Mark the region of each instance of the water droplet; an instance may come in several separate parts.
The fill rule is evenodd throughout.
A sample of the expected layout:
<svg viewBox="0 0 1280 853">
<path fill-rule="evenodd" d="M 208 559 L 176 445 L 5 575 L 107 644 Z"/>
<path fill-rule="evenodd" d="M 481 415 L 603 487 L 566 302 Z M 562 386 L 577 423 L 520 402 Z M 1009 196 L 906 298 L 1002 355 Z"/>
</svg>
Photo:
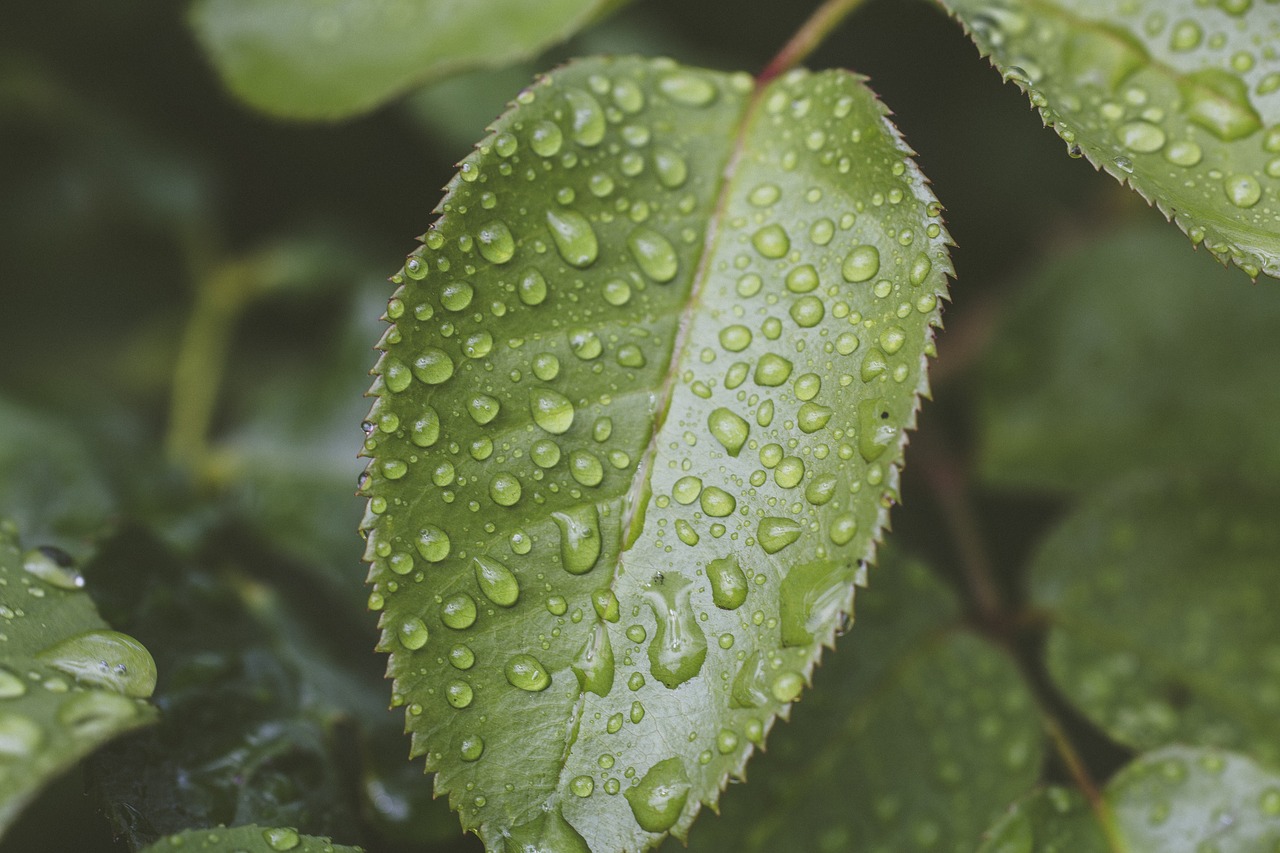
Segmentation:
<svg viewBox="0 0 1280 853">
<path fill-rule="evenodd" d="M 858 420 L 859 424 L 858 449 L 865 461 L 871 462 L 880 457 L 886 449 L 896 444 L 898 437 L 898 430 L 887 408 L 882 400 L 875 399 L 861 401 L 858 406 Z"/>
<path fill-rule="evenodd" d="M 1184 111 L 1192 122 L 1209 131 L 1224 141 L 1231 141 L 1245 137 L 1262 128 L 1262 121 L 1249 99 L 1247 87 L 1239 77 L 1222 69 L 1206 69 L 1185 75 L 1181 78 L 1180 87 L 1184 100 Z"/>
<path fill-rule="evenodd" d="M 771 183 L 768 183 L 759 185 L 752 189 L 748 196 L 748 201 L 753 205 L 759 207 L 767 207 L 772 205 L 779 200 L 781 193 L 779 187 Z"/>
<path fill-rule="evenodd" d="M 446 597 L 441 606 L 441 621 L 448 627 L 455 630 L 464 630 L 470 627 L 475 623 L 478 611 L 474 599 L 468 594 L 464 592 L 458 592 Z"/>
<path fill-rule="evenodd" d="M 522 495 L 522 488 L 520 482 L 516 476 L 506 472 L 495 475 L 490 481 L 489 490 L 490 498 L 497 504 L 504 507 L 510 507 L 518 503 Z"/>
<path fill-rule="evenodd" d="M 571 350 L 577 357 L 583 360 L 592 360 L 600 356 L 603 350 L 603 345 L 596 333 L 589 329 L 573 329 L 568 332 L 568 342 Z"/>
<path fill-rule="evenodd" d="M 706 657 L 707 649 L 706 638 L 690 604 L 691 584 L 679 574 L 668 573 L 658 582 L 650 584 L 644 592 L 645 599 L 653 611 L 656 622 L 655 633 L 648 648 L 648 656 L 651 674 L 667 687 L 673 689 L 694 677 L 700 672 Z"/>
<path fill-rule="evenodd" d="M 597 623 L 583 645 L 579 650 L 571 666 L 577 678 L 580 689 L 604 697 L 612 691 L 615 673 L 614 656 L 608 632 L 603 623 Z"/>
<path fill-rule="evenodd" d="M 1156 125 L 1146 121 L 1133 121 L 1124 124 L 1117 128 L 1116 135 L 1121 144 L 1128 149 L 1137 153 L 1150 153 L 1158 151 L 1163 147 L 1166 141 L 1166 136 L 1163 130 Z"/>
<path fill-rule="evenodd" d="M 530 457 L 538 467 L 546 469 L 553 467 L 561 460 L 561 449 L 555 442 L 549 439 L 539 439 L 532 444 L 530 451 Z"/>
<path fill-rule="evenodd" d="M 596 456 L 588 451 L 582 450 L 575 450 L 570 454 L 569 467 L 572 476 L 579 484 L 590 487 L 598 486 L 602 482 L 604 475 L 604 469 L 602 464 Z"/>
<path fill-rule="evenodd" d="M 796 541 L 802 532 L 801 526 L 792 519 L 776 517 L 765 517 L 760 520 L 757 527 L 757 539 L 765 552 L 771 554 L 776 553 Z"/>
<path fill-rule="evenodd" d="M 616 307 L 620 307 L 626 304 L 630 300 L 632 293 L 631 286 L 624 280 L 617 277 L 606 282 L 602 288 L 602 295 L 606 302 Z"/>
<path fill-rule="evenodd" d="M 34 755 L 44 739 L 43 731 L 35 722 L 24 716 L 10 713 L 0 714 L 0 762 L 24 759 Z"/>
<path fill-rule="evenodd" d="M 27 551 L 22 557 L 23 570 L 57 588 L 68 590 L 82 589 L 85 583 L 84 578 L 74 569 L 71 557 L 59 549 L 48 546 Z"/>
<path fill-rule="evenodd" d="M 784 384 L 791 375 L 793 368 L 792 362 L 781 356 L 771 353 L 766 353 L 759 361 L 754 372 L 754 380 L 757 384 L 768 387 L 775 387 Z"/>
<path fill-rule="evenodd" d="M 676 71 L 664 77 L 659 83 L 659 91 L 676 103 L 688 106 L 700 107 L 708 105 L 716 98 L 717 93 L 716 86 L 703 77 L 688 71 Z"/>
<path fill-rule="evenodd" d="M 762 256 L 772 259 L 781 258 L 786 255 L 790 248 L 790 239 L 784 228 L 777 224 L 771 224 L 763 227 L 755 232 L 751 239 L 753 245 Z"/>
<path fill-rule="evenodd" d="M 498 414 L 500 410 L 500 402 L 495 398 L 486 394 L 475 394 L 467 402 L 467 410 L 473 421 L 479 425 L 489 424 Z"/>
<path fill-rule="evenodd" d="M 732 514 L 736 508 L 736 499 L 729 493 L 717 487 L 712 486 L 704 489 L 700 496 L 700 505 L 703 512 L 712 517 L 726 517 Z"/>
<path fill-rule="evenodd" d="M 459 312 L 470 306 L 474 296 L 474 289 L 470 283 L 459 280 L 455 280 L 446 284 L 441 290 L 441 303 L 448 311 Z"/>
<path fill-rule="evenodd" d="M 451 706 L 457 709 L 462 709 L 468 707 L 474 699 L 474 689 L 463 679 L 455 679 L 447 684 L 444 691 L 446 700 Z"/>
<path fill-rule="evenodd" d="M 805 468 L 803 460 L 796 456 L 787 456 L 780 460 L 774 469 L 774 479 L 776 484 L 785 489 L 795 488 L 803 479 Z"/>
<path fill-rule="evenodd" d="M 402 646 L 411 651 L 421 649 L 429 639 L 429 631 L 423 620 L 417 617 L 410 617 L 401 624 L 398 634 L 398 638 Z"/>
<path fill-rule="evenodd" d="M 591 849 L 582 836 L 565 819 L 558 808 L 538 813 L 536 817 L 525 823 L 515 826 L 504 841 L 505 853 L 591 853 Z"/>
<path fill-rule="evenodd" d="M 1256 179 L 1249 175 L 1231 175 L 1224 180 L 1224 187 L 1227 197 L 1237 207 L 1246 209 L 1255 206 L 1261 198 L 1262 188 Z"/>
<path fill-rule="evenodd" d="M 1202 150 L 1199 145 L 1194 142 L 1185 140 L 1174 142 L 1165 149 L 1164 155 L 1167 160 L 1175 165 L 1186 167 L 1196 166 L 1202 160 Z"/>
<path fill-rule="evenodd" d="M 1203 32 L 1201 28 L 1194 20 L 1181 20 L 1173 27 L 1170 40 L 1170 50 L 1177 52 L 1184 52 L 1193 50 L 1200 45 L 1203 39 Z"/>
<path fill-rule="evenodd" d="M 485 748 L 485 744 L 483 738 L 477 734 L 468 734 L 463 736 L 459 743 L 459 756 L 463 761 L 472 762 L 479 760 L 482 756 Z"/>
<path fill-rule="evenodd" d="M 726 450 L 731 457 L 738 456 L 749 435 L 750 428 L 748 422 L 727 408 L 721 407 L 712 411 L 708 418 L 708 426 L 712 434 Z"/>
<path fill-rule="evenodd" d="M 562 258 L 571 265 L 578 268 L 585 268 L 594 263 L 598 256 L 598 243 L 596 234 L 589 221 L 581 214 L 572 210 L 562 210 L 548 209 L 545 217 L 557 249 Z"/>
<path fill-rule="evenodd" d="M 738 324 L 734 324 L 721 329 L 719 333 L 719 342 L 724 349 L 730 352 L 740 352 L 750 345 L 753 335 L 748 327 Z"/>
<path fill-rule="evenodd" d="M 584 798 L 591 796 L 594 790 L 594 781 L 590 776 L 580 775 L 571 780 L 569 787 L 571 792 L 576 796 Z"/>
<path fill-rule="evenodd" d="M 592 594 L 592 600 L 593 608 L 600 619 L 606 622 L 615 623 L 619 621 L 620 615 L 620 602 L 611 588 L 596 589 Z"/>
<path fill-rule="evenodd" d="M 651 229 L 640 227 L 632 231 L 627 238 L 627 244 L 631 254 L 644 274 L 653 281 L 660 283 L 670 282 L 676 277 L 679 266 L 677 254 L 671 243 L 661 234 Z"/>
<path fill-rule="evenodd" d="M 586 147 L 594 147 L 603 140 L 606 130 L 606 122 L 604 112 L 598 101 L 588 93 L 579 89 L 568 89 L 564 93 L 572 114 L 571 134 L 575 142 Z"/>
<path fill-rule="evenodd" d="M 78 737 L 97 739 L 110 735 L 123 724 L 136 718 L 139 711 L 134 701 L 118 694 L 101 691 L 73 692 L 59 708 L 57 716 L 60 723 Z"/>
<path fill-rule="evenodd" d="M 849 283 L 858 283 L 867 281 L 876 275 L 881 264 L 877 247 L 863 244 L 853 249 L 846 257 L 841 268 L 842 275 Z"/>
<path fill-rule="evenodd" d="M 699 478 L 692 476 L 680 477 L 673 485 L 672 498 L 682 505 L 688 505 L 697 499 L 702 490 L 703 484 Z"/>
<path fill-rule="evenodd" d="M 552 122 L 543 120 L 536 123 L 532 128 L 530 134 L 530 147 L 540 156 L 545 158 L 554 156 L 560 151 L 563 141 L 563 134 L 559 126 Z"/>
<path fill-rule="evenodd" d="M 147 698 L 154 692 L 157 675 L 154 660 L 146 648 L 134 638 L 120 632 L 105 630 L 91 630 L 71 636 L 43 650 L 36 655 L 37 659 L 84 682 L 110 689 L 134 698 Z"/>
<path fill-rule="evenodd" d="M 528 268 L 523 273 L 517 287 L 519 296 L 524 305 L 535 306 L 541 304 L 546 298 L 548 291 L 546 280 L 539 270 L 532 268 Z"/>
<path fill-rule="evenodd" d="M 748 590 L 747 579 L 735 555 L 710 561 L 705 569 L 712 588 L 713 602 L 717 607 L 727 610 L 735 610 L 745 602 Z"/>
<path fill-rule="evenodd" d="M 300 836 L 295 830 L 285 827 L 263 829 L 262 834 L 263 838 L 271 849 L 275 851 L 289 851 L 298 847 L 301 842 Z"/>
<path fill-rule="evenodd" d="M 637 700 L 632 702 L 629 714 L 630 721 L 634 724 L 639 724 L 643 719 L 645 715 L 645 710 L 642 703 Z"/>
<path fill-rule="evenodd" d="M 645 104 L 645 98 L 642 90 L 634 81 L 624 78 L 614 83 L 612 93 L 615 104 L 626 113 L 634 114 L 642 110 Z"/>
<path fill-rule="evenodd" d="M 687 181 L 688 173 L 688 167 L 686 161 L 673 151 L 659 146 L 654 152 L 653 157 L 656 174 L 663 185 L 670 189 L 677 189 Z"/>
<path fill-rule="evenodd" d="M 852 607 L 853 577 L 851 568 L 823 560 L 792 567 L 784 577 L 780 589 L 780 612 L 781 638 L 784 646 L 806 646 L 821 638 L 818 633 L 832 630 L 842 612 L 848 612 Z"/>
<path fill-rule="evenodd" d="M 16 698 L 25 694 L 27 689 L 26 685 L 20 677 L 6 669 L 0 667 L 0 699 Z"/>
<path fill-rule="evenodd" d="M 513 237 L 507 225 L 499 220 L 493 220 L 483 225 L 478 229 L 476 238 L 481 256 L 491 263 L 500 265 L 509 262 L 513 257 L 515 250 L 515 245 Z"/>
<path fill-rule="evenodd" d="M 551 683 L 551 677 L 541 663 L 536 658 L 529 654 L 516 654 L 505 665 L 505 675 L 508 683 L 519 689 L 531 692 L 539 692 L 546 689 Z"/>
<path fill-rule="evenodd" d="M 815 296 L 804 296 L 794 302 L 791 307 L 789 313 L 795 323 L 802 328 L 811 328 L 821 322 L 825 315 L 825 306 L 821 299 Z"/>
<path fill-rule="evenodd" d="M 448 653 L 450 663 L 454 668 L 465 671 L 471 668 L 475 662 L 475 654 L 467 645 L 459 643 L 451 647 Z"/>
<path fill-rule="evenodd" d="M 600 556 L 602 545 L 598 512 L 593 504 L 585 504 L 560 512 L 554 512 L 552 516 L 560 531 L 562 565 L 565 570 L 576 575 L 584 574 L 594 567 Z"/>
<path fill-rule="evenodd" d="M 771 688 L 771 694 L 778 702 L 787 703 L 794 701 L 802 692 L 804 685 L 804 677 L 798 673 L 791 671 L 784 671 L 777 676 Z"/>
<path fill-rule="evenodd" d="M 449 355 L 439 348 L 427 346 L 414 362 L 412 368 L 413 375 L 426 384 L 431 385 L 438 385 L 447 381 L 453 374 L 455 365 Z"/>
<path fill-rule="evenodd" d="M 627 790 L 624 795 L 638 824 L 647 832 L 665 832 L 675 825 L 684 809 L 691 786 L 686 770 L 678 757 L 671 757 L 653 765 L 637 785 Z"/>
<path fill-rule="evenodd" d="M 419 531 L 415 544 L 417 550 L 426 561 L 433 563 L 438 563 L 447 557 L 451 548 L 451 541 L 446 532 L 436 526 L 428 525 Z"/>
<path fill-rule="evenodd" d="M 575 414 L 574 406 L 568 398 L 551 389 L 534 389 L 530 394 L 530 408 L 535 423 L 546 432 L 556 435 L 564 434 L 572 425 Z"/>
<path fill-rule="evenodd" d="M 482 593 L 493 603 L 503 607 L 509 607 L 515 604 L 519 597 L 519 583 L 509 568 L 498 560 L 485 556 L 477 556 L 473 558 L 475 576 Z"/>
<path fill-rule="evenodd" d="M 786 275 L 785 283 L 788 290 L 798 294 L 809 293 L 816 289 L 820 283 L 820 279 L 816 270 L 812 265 L 807 264 L 796 267 Z"/>
</svg>

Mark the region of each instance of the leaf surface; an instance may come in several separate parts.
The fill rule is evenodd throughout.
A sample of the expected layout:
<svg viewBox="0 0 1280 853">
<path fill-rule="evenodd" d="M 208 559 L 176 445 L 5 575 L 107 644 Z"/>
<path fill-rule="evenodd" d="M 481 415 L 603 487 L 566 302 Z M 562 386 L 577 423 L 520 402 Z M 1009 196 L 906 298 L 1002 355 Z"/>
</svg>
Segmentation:
<svg viewBox="0 0 1280 853">
<path fill-rule="evenodd" d="M 1218 750 L 1170 747 L 1140 756 L 1108 783 L 1102 795 L 1108 816 L 1101 819 L 1078 793 L 1060 788 L 1046 789 L 1015 805 L 990 832 L 979 853 L 1147 853 L 1194 853 L 1210 849 L 1224 853 L 1250 853 L 1274 849 L 1280 841 L 1280 777 L 1243 756 Z"/>
<path fill-rule="evenodd" d="M 1269 475 L 1280 474 L 1280 394 L 1274 393 L 1280 341 L 1271 331 L 1280 321 L 1280 298 L 1272 289 L 1252 287 L 1204 257 L 1188 257 L 1169 229 L 1129 228 L 1056 260 L 1034 275 L 1011 305 L 998 330 L 1000 345 L 990 348 L 980 375 L 980 469 L 985 480 L 1002 485 L 1053 491 L 1088 492 L 1129 471 L 1156 468 L 1246 469 Z"/>
<path fill-rule="evenodd" d="M 0 832 L 8 828 L 24 806 L 46 784 L 114 736 L 153 722 L 156 712 L 146 701 L 156 683 L 156 667 L 148 651 L 132 638 L 108 629 L 83 588 L 83 580 L 58 551 L 37 549 L 21 550 L 12 522 L 0 521 L 0 670 L 0 798 Z"/>
<path fill-rule="evenodd" d="M 1026 91 L 1046 122 L 1067 142 L 1070 150 L 1130 186 L 1221 260 L 1234 262 L 1250 275 L 1280 276 L 1280 34 L 1274 4 L 1249 0 L 1164 0 L 1135 3 L 1124 0 L 941 0 L 1005 77 Z"/>
<path fill-rule="evenodd" d="M 625 59 L 576 62 L 522 93 L 450 184 L 437 221 L 396 277 L 368 421 L 379 426 L 365 483 L 372 608 L 379 612 L 395 705 L 404 707 L 414 747 L 463 818 L 490 846 L 544 842 L 563 849 L 638 850 L 686 829 L 800 693 L 824 643 L 829 644 L 896 496 L 905 429 L 912 425 L 948 265 L 938 207 L 874 96 L 851 74 L 796 72 L 754 91 L 749 77 L 682 68 L 667 61 Z"/>
<path fill-rule="evenodd" d="M 1275 524 L 1280 498 L 1274 487 L 1255 487 L 1225 478 L 1206 479 L 1161 477 L 1131 480 L 1089 501 L 1049 538 L 1032 567 L 1031 592 L 1052 621 L 1046 652 L 1049 671 L 1065 694 L 1118 741 L 1142 749 L 1178 742 L 1238 749 L 1274 763 L 1280 758 L 1280 622 L 1274 618 L 1274 603 L 1280 595 L 1280 527 Z"/>
<path fill-rule="evenodd" d="M 768 753 L 754 760 L 751 783 L 726 793 L 719 818 L 704 818 L 690 836 L 691 851 L 862 850 L 969 849 L 1008 801 L 1028 790 L 1039 774 L 1041 723 L 1033 700 L 1012 660 L 984 640 L 960 629 L 956 599 L 922 565 L 884 555 L 868 589 L 858 591 L 856 622 L 841 644 L 846 647 L 818 672 L 814 690 L 770 740 Z M 678 843 L 668 840 L 666 849 L 676 851 Z"/>
<path fill-rule="evenodd" d="M 333 844 L 327 838 L 303 835 L 288 827 L 263 827 L 255 825 L 245 825 L 232 828 L 193 829 L 171 835 L 145 848 L 144 853 L 187 853 L 192 850 L 201 853 L 360 853 L 364 848 Z"/>
<path fill-rule="evenodd" d="M 405 2 L 346 0 L 301 4 L 283 0 L 195 0 L 189 17 L 197 37 L 230 90 L 250 104 L 267 112 L 297 119 L 334 119 L 365 112 L 414 85 L 470 68 L 502 65 L 534 55 L 544 47 L 566 37 L 619 5 L 618 0 L 547 0 L 535 4 L 520 0 L 474 0 L 464 3 L 441 0 Z"/>
</svg>

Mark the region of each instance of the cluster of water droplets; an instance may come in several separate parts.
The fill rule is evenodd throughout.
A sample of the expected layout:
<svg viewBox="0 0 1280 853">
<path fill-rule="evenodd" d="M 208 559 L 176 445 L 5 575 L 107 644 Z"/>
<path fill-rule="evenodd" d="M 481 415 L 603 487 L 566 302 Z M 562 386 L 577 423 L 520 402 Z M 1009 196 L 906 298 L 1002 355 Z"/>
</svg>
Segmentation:
<svg viewBox="0 0 1280 853">
<path fill-rule="evenodd" d="M 983 1 L 954 4 L 981 46 L 991 54 L 1005 76 L 1026 90 L 1048 124 L 1062 136 L 1074 157 L 1083 154 L 1154 202 L 1197 243 L 1252 274 L 1280 272 L 1280 248 L 1272 237 L 1280 228 L 1280 38 L 1268 3 L 1241 0 L 1120 3 L 1104 0 L 1033 9 L 1020 0 Z"/>
</svg>

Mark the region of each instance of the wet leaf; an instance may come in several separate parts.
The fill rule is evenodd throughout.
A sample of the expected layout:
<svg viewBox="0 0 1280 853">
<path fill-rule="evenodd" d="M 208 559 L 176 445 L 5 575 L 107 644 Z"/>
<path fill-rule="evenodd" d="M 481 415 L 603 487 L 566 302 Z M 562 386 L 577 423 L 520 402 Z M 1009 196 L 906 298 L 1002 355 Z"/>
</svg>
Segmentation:
<svg viewBox="0 0 1280 853">
<path fill-rule="evenodd" d="M 333 844 L 328 838 L 302 835 L 290 827 L 262 827 L 255 824 L 230 828 L 192 829 L 166 837 L 147 847 L 142 853 L 244 853 L 360 853 L 364 848 Z"/>
<path fill-rule="evenodd" d="M 437 221 L 397 276 L 372 395 L 367 558 L 397 705 L 404 708 L 414 747 L 462 817 L 489 845 L 543 842 L 565 849 L 639 849 L 685 831 L 803 688 L 851 601 L 859 562 L 870 558 L 896 496 L 906 428 L 913 423 L 948 263 L 937 206 L 877 100 L 852 74 L 796 72 L 753 91 L 751 78 L 679 67 L 668 61 L 590 60 L 564 68 L 522 93 L 450 184 Z M 717 748 L 722 731 L 737 738 L 733 749 Z"/>
<path fill-rule="evenodd" d="M 1280 301 L 1273 289 L 1250 286 L 1203 257 L 1187 257 L 1174 233 L 1132 228 L 1064 256 L 1033 277 L 999 326 L 999 345 L 990 348 L 981 376 L 980 470 L 990 483 L 1042 490 L 1087 491 L 1131 470 L 1154 468 L 1246 469 L 1267 474 L 1280 473 L 1280 437 L 1273 426 L 1280 418 L 1280 395 L 1270 393 L 1280 359 L 1280 341 L 1271 331 L 1280 320 Z"/>
<path fill-rule="evenodd" d="M 156 684 L 156 666 L 147 650 L 132 637 L 110 630 L 83 589 L 84 581 L 65 553 L 50 548 L 21 550 L 13 523 L 0 520 L 0 695 L 0 833 L 9 827 L 23 807 L 49 782 L 115 736 L 155 721 L 155 710 L 145 701 Z"/>
<path fill-rule="evenodd" d="M 980 853 L 1147 853 L 1198 853 L 1209 849 L 1223 853 L 1251 853 L 1274 849 L 1280 841 L 1280 777 L 1243 756 L 1218 750 L 1171 747 L 1144 755 L 1125 768 L 1105 787 L 1102 800 L 1108 815 L 1102 819 L 1077 792 L 1052 787 L 1018 803 L 991 831 Z"/>
<path fill-rule="evenodd" d="M 1076 0 L 1070 3 L 1039 0 L 941 0 L 961 21 L 973 39 L 1005 77 L 1027 92 L 1046 123 L 1065 140 L 1074 156 L 1084 156 L 1153 203 L 1197 244 L 1255 277 L 1261 272 L 1280 277 L 1280 105 L 1280 35 L 1271 3 L 1236 0 L 1209 3 L 1198 0 Z"/>
<path fill-rule="evenodd" d="M 1274 617 L 1274 603 L 1280 595 L 1280 528 L 1275 523 L 1280 497 L 1275 489 L 1224 479 L 1162 478 L 1133 480 L 1088 501 L 1053 533 L 1032 565 L 1031 595 L 1052 621 L 1046 652 L 1050 674 L 1068 697 L 1117 740 L 1140 749 L 1181 742 L 1238 749 L 1273 762 L 1280 760 L 1280 623 Z"/>
<path fill-rule="evenodd" d="M 418 84 L 471 68 L 500 66 L 535 55 L 543 48 L 563 39 L 620 5 L 619 0 L 548 0 L 533 5 L 521 0 L 478 0 L 461 5 L 447 0 L 371 4 L 357 0 L 343 0 L 322 4 L 298 4 L 283 0 L 195 0 L 190 11 L 192 28 L 229 89 L 258 109 L 292 118 L 333 119 L 364 112 Z"/>
<path fill-rule="evenodd" d="M 793 711 L 791 721 L 771 734 L 768 752 L 752 763 L 751 784 L 728 790 L 718 818 L 707 817 L 691 832 L 692 851 L 972 849 L 980 834 L 1010 799 L 1023 793 L 1037 778 L 1040 760 L 1040 722 L 1033 700 L 1011 659 L 990 644 L 960 629 L 955 599 L 921 565 L 888 558 L 872 574 L 871 588 L 857 592 L 857 620 L 841 645 L 846 647 L 815 675 L 815 690 Z"/>
</svg>

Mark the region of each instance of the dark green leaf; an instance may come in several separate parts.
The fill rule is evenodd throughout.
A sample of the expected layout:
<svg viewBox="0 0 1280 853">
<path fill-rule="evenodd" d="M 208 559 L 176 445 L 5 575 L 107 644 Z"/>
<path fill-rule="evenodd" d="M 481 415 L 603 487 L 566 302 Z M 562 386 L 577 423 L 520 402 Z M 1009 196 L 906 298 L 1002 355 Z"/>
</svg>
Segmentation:
<svg viewBox="0 0 1280 853">
<path fill-rule="evenodd" d="M 1142 756 L 1119 773 L 1103 791 L 1104 818 L 1090 810 L 1082 796 L 1053 787 L 1016 805 L 992 830 L 980 853 L 1204 853 L 1262 853 L 1280 846 L 1280 776 L 1267 771 L 1244 756 L 1214 750 L 1171 747 Z"/>
<path fill-rule="evenodd" d="M 7 829 L 19 812 L 45 784 L 115 736 L 153 722 L 156 712 L 145 700 L 152 693 L 156 680 L 156 667 L 148 651 L 132 637 L 110 630 L 83 589 L 84 580 L 61 552 L 51 549 L 21 551 L 13 523 L 0 519 L 0 675 L 0 833 Z"/>
<path fill-rule="evenodd" d="M 987 479 L 1001 484 L 1052 490 L 1089 490 L 1129 470 L 1157 467 L 1243 468 L 1266 473 L 1280 473 L 1280 395 L 1273 393 L 1280 359 L 1280 338 L 1272 332 L 1280 320 L 1280 298 L 1272 289 L 1247 286 L 1203 257 L 1189 257 L 1179 249 L 1177 235 L 1146 230 L 1126 230 L 1112 238 L 1080 248 L 1036 276 L 1005 318 L 981 376 L 981 470 Z"/>
<path fill-rule="evenodd" d="M 523 92 L 451 184 L 437 221 L 399 275 L 376 373 L 367 552 L 397 706 L 405 706 L 414 746 L 464 819 L 493 848 L 511 839 L 633 851 L 687 830 L 702 803 L 713 804 L 782 711 L 797 698 L 850 603 L 859 562 L 870 558 L 897 492 L 905 429 L 913 423 L 948 263 L 938 207 L 874 96 L 851 74 L 796 72 L 753 91 L 751 79 L 631 59 L 575 63 Z"/>
<path fill-rule="evenodd" d="M 706 818 L 691 834 L 692 851 L 869 850 L 969 850 L 1010 798 L 1022 794 L 1037 778 L 1040 750 L 1040 723 L 1036 707 L 1013 662 L 990 644 L 957 628 L 958 610 L 950 593 L 920 565 L 887 559 L 872 575 L 871 589 L 857 593 L 857 619 L 842 651 L 816 674 L 814 691 L 793 712 L 790 724 L 773 732 L 768 753 L 753 762 L 751 784 L 725 793 L 719 819 Z"/>
<path fill-rule="evenodd" d="M 1272 761 L 1280 760 L 1280 621 L 1275 618 L 1275 603 L 1280 597 L 1280 524 L 1280 492 L 1225 479 L 1204 480 L 1159 478 L 1135 480 L 1090 500 L 1055 531 L 1033 563 L 1031 586 L 1033 598 L 1052 620 L 1047 649 L 1049 671 L 1067 696 L 1116 739 L 1140 749 L 1181 741 L 1239 749 Z"/>
<path fill-rule="evenodd" d="M 499 66 L 532 56 L 620 5 L 618 0 L 473 0 L 464 4 L 443 0 L 372 4 L 357 0 L 339 0 L 321 5 L 275 0 L 194 0 L 190 19 L 196 34 L 229 88 L 246 102 L 266 111 L 293 118 L 337 118 L 369 110 L 414 85 L 470 68 Z"/>
<path fill-rule="evenodd" d="M 1280 276 L 1280 197 L 1276 180 L 1280 175 L 1280 36 L 1273 3 L 1248 0 L 1164 0 L 1142 3 L 1123 0 L 940 0 L 958 16 L 979 47 L 1005 76 L 1027 92 L 1046 123 L 1065 140 L 1074 156 L 1084 156 L 1153 203 L 1197 244 L 1202 244 L 1221 260 L 1234 262 L 1250 275 Z"/>
<path fill-rule="evenodd" d="M 326 838 L 302 835 L 288 827 L 264 827 L 253 825 L 245 825 L 232 828 L 194 829 L 171 835 L 146 848 L 142 853 L 360 853 L 364 848 L 333 844 Z"/>
</svg>

